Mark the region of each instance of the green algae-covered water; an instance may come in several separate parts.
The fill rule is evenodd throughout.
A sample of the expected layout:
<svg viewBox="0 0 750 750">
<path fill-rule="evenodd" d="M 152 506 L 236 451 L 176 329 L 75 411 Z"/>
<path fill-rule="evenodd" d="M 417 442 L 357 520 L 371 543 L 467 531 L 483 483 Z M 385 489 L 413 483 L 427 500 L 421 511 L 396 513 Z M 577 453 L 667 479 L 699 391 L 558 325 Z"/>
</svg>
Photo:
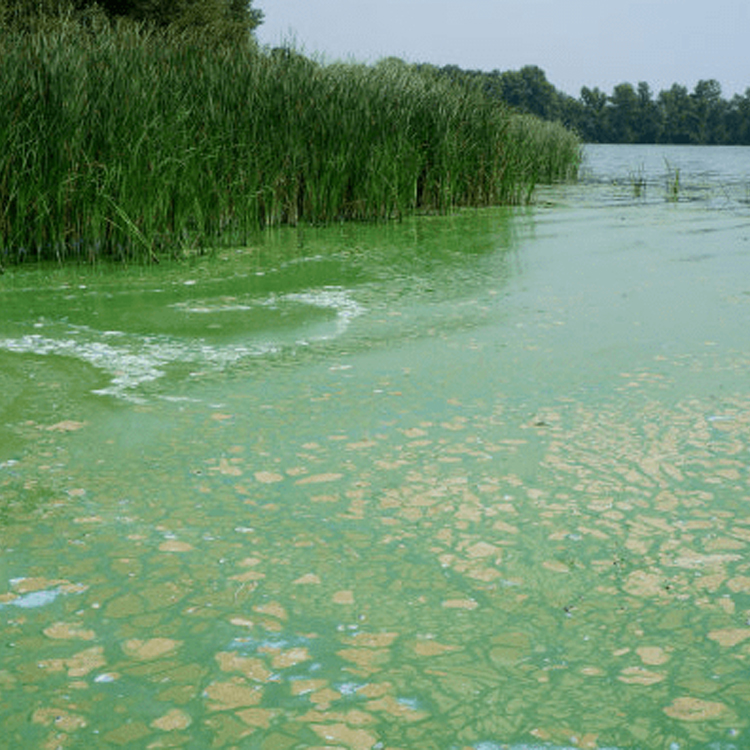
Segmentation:
<svg viewBox="0 0 750 750">
<path fill-rule="evenodd" d="M 19 268 L 0 276 L 0 735 L 8 748 L 170 748 L 485 750 L 544 748 L 655 748 L 750 748 L 750 149 L 590 147 L 581 183 L 542 190 L 532 208 L 478 210 L 385 224 L 271 231 L 249 246 L 180 264 L 141 268 Z"/>
</svg>

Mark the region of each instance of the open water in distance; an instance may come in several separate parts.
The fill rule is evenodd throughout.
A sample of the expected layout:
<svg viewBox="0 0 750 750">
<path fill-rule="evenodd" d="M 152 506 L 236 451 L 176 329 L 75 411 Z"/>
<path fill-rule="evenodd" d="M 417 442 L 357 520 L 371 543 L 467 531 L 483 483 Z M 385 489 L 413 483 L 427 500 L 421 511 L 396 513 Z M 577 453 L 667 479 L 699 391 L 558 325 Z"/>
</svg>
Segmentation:
<svg viewBox="0 0 750 750">
<path fill-rule="evenodd" d="M 351 750 L 499 750 L 503 748 L 749 748 L 750 737 L 750 148 L 589 147 L 581 183 L 541 190 L 537 206 L 412 218 L 399 223 L 269 231 L 252 245 L 183 264 L 145 268 L 9 269 L 0 281 L 0 736 L 13 748 L 345 748 Z"/>
</svg>

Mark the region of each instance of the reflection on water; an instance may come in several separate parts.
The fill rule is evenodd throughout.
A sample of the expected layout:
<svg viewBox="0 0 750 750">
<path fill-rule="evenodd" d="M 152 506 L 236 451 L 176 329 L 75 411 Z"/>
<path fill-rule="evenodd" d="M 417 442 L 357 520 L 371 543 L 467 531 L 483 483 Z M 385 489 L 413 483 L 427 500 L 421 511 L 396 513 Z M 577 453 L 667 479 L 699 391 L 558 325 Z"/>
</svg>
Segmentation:
<svg viewBox="0 0 750 750">
<path fill-rule="evenodd" d="M 0 288 L 0 514 L 2 529 L 0 716 L 3 734 L 14 747 L 190 747 L 511 750 L 546 748 L 742 748 L 750 733 L 750 512 L 748 352 L 750 231 L 740 203 L 729 213 L 706 201 L 612 201 L 612 183 L 601 180 L 547 191 L 540 207 L 418 218 L 395 225 L 354 225 L 267 234 L 254 247 L 178 267 L 130 270 L 76 269 L 7 273 Z M 632 163 L 651 157 L 635 148 Z"/>
</svg>

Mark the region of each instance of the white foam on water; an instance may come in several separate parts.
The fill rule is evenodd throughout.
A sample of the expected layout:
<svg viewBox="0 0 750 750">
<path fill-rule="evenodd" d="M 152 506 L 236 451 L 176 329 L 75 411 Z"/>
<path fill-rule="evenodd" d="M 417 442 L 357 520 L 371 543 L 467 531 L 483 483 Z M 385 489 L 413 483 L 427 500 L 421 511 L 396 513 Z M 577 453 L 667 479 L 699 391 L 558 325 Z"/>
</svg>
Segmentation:
<svg viewBox="0 0 750 750">
<path fill-rule="evenodd" d="M 245 358 L 277 354 L 287 347 L 297 345 L 297 341 L 256 340 L 246 343 L 216 344 L 200 339 L 186 340 L 163 335 L 139 335 L 113 330 L 100 331 L 84 326 L 65 325 L 59 338 L 36 332 L 15 338 L 0 339 L 0 349 L 10 352 L 25 354 L 65 356 L 83 361 L 109 375 L 110 384 L 92 392 L 138 402 L 145 400 L 137 394 L 138 387 L 163 378 L 171 365 L 189 364 L 221 370 Z M 288 303 L 302 304 L 321 309 L 330 309 L 336 312 L 335 331 L 311 337 L 306 342 L 331 340 L 344 333 L 353 319 L 362 314 L 363 309 L 343 288 L 326 287 L 315 291 L 266 297 L 253 304 L 180 304 L 181 309 L 195 313 L 236 313 L 259 307 L 277 309 Z"/>
<path fill-rule="evenodd" d="M 333 310 L 336 314 L 335 336 L 340 335 L 345 332 L 353 320 L 362 314 L 365 308 L 355 301 L 347 290 L 336 286 L 327 286 L 316 290 L 278 295 L 272 294 L 263 299 L 252 302 L 201 302 L 175 303 L 174 307 L 191 314 L 217 314 L 231 312 L 243 312 L 255 310 L 259 307 L 276 310 L 286 303 L 297 303 L 320 309 Z M 312 340 L 325 340 L 335 337 L 330 335 L 322 335 Z"/>
<path fill-rule="evenodd" d="M 344 333 L 354 319 L 364 313 L 364 308 L 360 305 L 343 289 L 336 287 L 326 287 L 314 292 L 287 294 L 283 296 L 284 300 L 294 301 L 320 308 L 335 310 L 337 315 L 336 324 L 336 336 Z M 323 339 L 331 337 L 323 336 Z"/>
<path fill-rule="evenodd" d="M 202 341 L 188 343 L 162 336 L 130 336 L 123 334 L 117 344 L 99 340 L 95 337 L 112 337 L 112 332 L 102 334 L 90 329 L 79 329 L 74 331 L 75 337 L 57 339 L 45 337 L 40 334 L 30 334 L 14 339 L 0 339 L 0 349 L 16 353 L 65 356 L 81 360 L 111 375 L 110 385 L 92 392 L 103 395 L 110 395 L 136 401 L 143 401 L 133 393 L 140 385 L 157 380 L 165 375 L 167 366 L 178 363 L 190 363 L 209 364 L 222 368 L 245 357 L 258 356 L 276 352 L 279 348 L 271 344 L 260 344 L 252 346 L 238 345 L 219 347 L 210 345 Z"/>
<path fill-rule="evenodd" d="M 190 304 L 178 303 L 172 306 L 185 312 L 193 314 L 210 314 L 228 312 L 235 312 L 250 311 L 254 309 L 253 305 L 241 304 L 221 304 L 217 305 L 203 304 Z"/>
</svg>

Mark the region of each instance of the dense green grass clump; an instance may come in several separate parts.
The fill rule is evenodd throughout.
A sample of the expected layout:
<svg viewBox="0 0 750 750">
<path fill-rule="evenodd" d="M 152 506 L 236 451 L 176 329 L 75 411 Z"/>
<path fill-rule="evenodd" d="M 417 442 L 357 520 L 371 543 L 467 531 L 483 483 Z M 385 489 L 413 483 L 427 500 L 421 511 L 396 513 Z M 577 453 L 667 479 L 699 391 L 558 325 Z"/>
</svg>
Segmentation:
<svg viewBox="0 0 750 750">
<path fill-rule="evenodd" d="M 187 37 L 171 38 L 132 26 L 83 33 L 79 25 L 58 24 L 39 33 L 0 32 L 0 262 L 37 258 L 156 257 L 162 249 L 177 254 L 192 248 L 241 240 L 260 227 L 286 223 L 389 218 L 411 211 L 516 202 L 526 199 L 536 182 L 566 178 L 576 171 L 581 153 L 577 139 L 561 127 L 513 116 L 474 89 L 455 85 L 391 60 L 372 66 L 349 64 L 321 65 L 290 50 L 263 51 L 250 45 L 213 47 Z"/>
<path fill-rule="evenodd" d="M 563 180 L 571 180 L 577 177 L 581 158 L 581 142 L 558 123 L 543 120 L 533 115 L 516 115 L 511 118 L 508 137 L 514 149 L 517 168 L 524 174 L 527 185 L 532 188 L 537 184 L 548 184 Z"/>
</svg>

